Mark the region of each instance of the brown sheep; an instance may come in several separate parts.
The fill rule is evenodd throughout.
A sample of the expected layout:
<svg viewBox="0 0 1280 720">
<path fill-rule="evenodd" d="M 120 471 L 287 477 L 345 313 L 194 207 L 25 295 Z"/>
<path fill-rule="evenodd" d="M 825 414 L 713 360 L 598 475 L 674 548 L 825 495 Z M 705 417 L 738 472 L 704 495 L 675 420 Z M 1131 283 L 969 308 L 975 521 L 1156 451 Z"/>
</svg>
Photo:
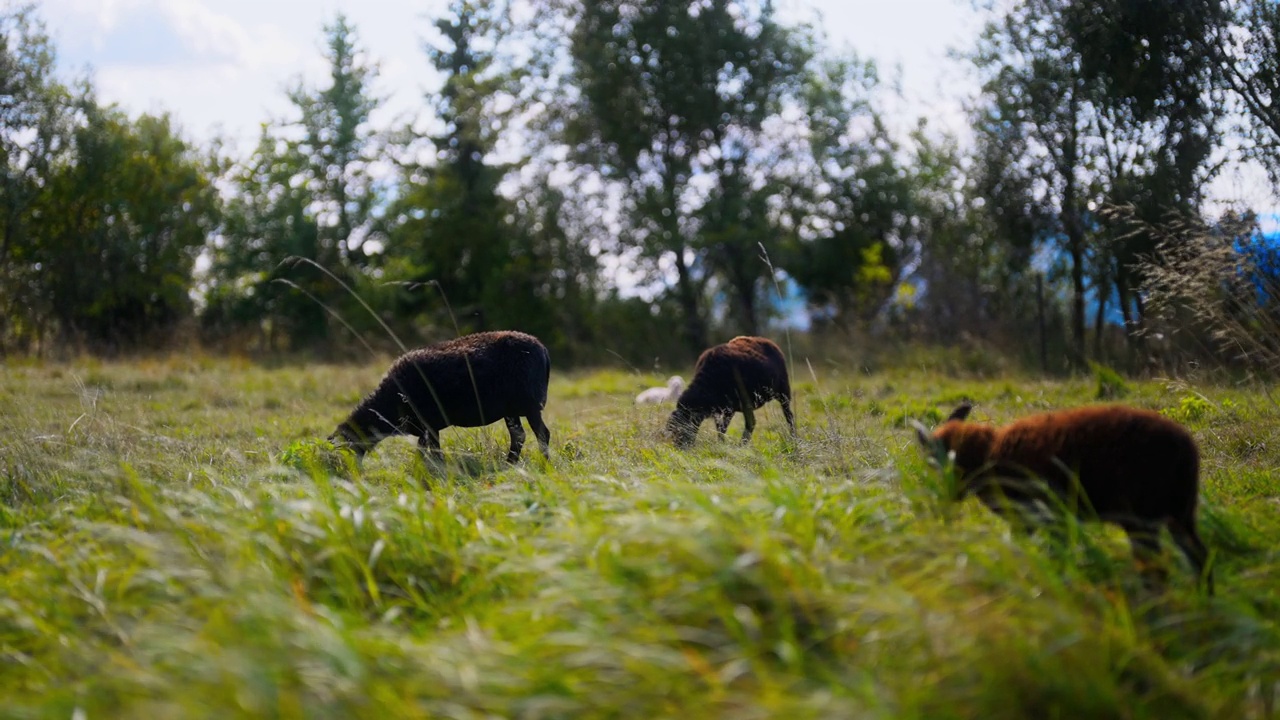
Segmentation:
<svg viewBox="0 0 1280 720">
<path fill-rule="evenodd" d="M 688 447 L 693 443 L 701 423 L 708 417 L 715 416 L 717 430 L 723 437 L 736 411 L 744 414 L 745 425 L 742 439 L 744 443 L 750 441 L 755 425 L 754 411 L 770 400 L 778 399 L 793 437 L 797 431 L 791 407 L 791 393 L 785 359 L 780 349 L 773 341 L 759 337 L 738 336 L 726 343 L 705 350 L 698 359 L 691 382 L 677 400 L 677 405 L 668 422 L 667 429 L 678 447 Z"/>
<path fill-rule="evenodd" d="M 544 456 L 548 455 L 550 432 L 540 416 L 546 403 L 551 360 L 545 346 L 534 336 L 512 330 L 472 334 L 411 351 L 396 360 L 375 390 L 364 398 L 329 438 L 337 443 L 351 448 L 361 457 L 386 437 L 403 434 L 419 436 L 419 447 L 442 459 L 439 431 L 450 426 L 479 427 L 504 419 L 512 439 L 506 461 L 513 463 L 518 461 L 526 436 L 519 418 L 526 417 Z"/>
<path fill-rule="evenodd" d="M 1209 595 L 1213 592 L 1212 570 L 1206 570 L 1208 552 L 1196 531 L 1196 511 L 1198 495 L 1199 454 L 1195 441 L 1185 428 L 1156 412 L 1118 405 L 1100 405 L 1032 415 L 1002 427 L 966 422 L 972 406 L 962 403 L 934 433 L 917 424 L 918 438 L 932 457 L 942 458 L 952 453 L 959 483 L 957 500 L 973 493 L 997 514 L 1017 522 L 1028 505 L 1045 498 L 1027 478 L 1041 478 L 1055 496 L 1083 518 L 1115 523 L 1125 530 L 1136 558 L 1143 562 L 1159 554 L 1159 527 L 1167 526 L 1175 542 L 1204 581 Z"/>
</svg>

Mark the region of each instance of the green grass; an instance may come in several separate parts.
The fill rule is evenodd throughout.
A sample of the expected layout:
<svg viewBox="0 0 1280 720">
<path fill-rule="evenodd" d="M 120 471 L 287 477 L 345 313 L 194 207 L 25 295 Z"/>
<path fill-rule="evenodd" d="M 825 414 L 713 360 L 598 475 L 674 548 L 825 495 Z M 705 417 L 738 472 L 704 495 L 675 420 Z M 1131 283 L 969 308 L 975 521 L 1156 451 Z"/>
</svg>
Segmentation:
<svg viewBox="0 0 1280 720">
<path fill-rule="evenodd" d="M 1219 595 L 1206 600 L 1175 552 L 1165 593 L 1145 590 L 1119 531 L 1085 524 L 1067 546 L 1016 534 L 973 501 L 953 506 L 938 500 L 940 481 L 917 451 L 909 419 L 934 422 L 967 398 L 979 419 L 1001 423 L 1034 411 L 1090 402 L 1099 394 L 1099 378 L 1049 381 L 994 372 L 943 374 L 923 363 L 904 371 L 795 362 L 799 440 L 789 440 L 776 403 L 762 412 L 752 445 L 718 441 L 708 422 L 691 452 L 676 451 L 659 433 L 669 408 L 632 406 L 633 394 L 666 378 L 611 371 L 553 376 L 548 416 L 554 439 L 549 463 L 530 441 L 519 466 L 506 466 L 503 427 L 444 431 L 445 468 L 424 465 L 409 438 L 385 442 L 358 467 L 316 445 L 377 380 L 386 364 L 267 368 L 203 359 L 114 364 L 9 365 L 0 381 L 0 717 L 562 717 L 1155 718 L 1275 717 L 1280 675 L 1280 414 L 1263 394 L 1233 387 L 1125 380 L 1125 402 L 1163 411 L 1192 428 L 1204 451 L 1202 530 L 1214 554 Z"/>
</svg>

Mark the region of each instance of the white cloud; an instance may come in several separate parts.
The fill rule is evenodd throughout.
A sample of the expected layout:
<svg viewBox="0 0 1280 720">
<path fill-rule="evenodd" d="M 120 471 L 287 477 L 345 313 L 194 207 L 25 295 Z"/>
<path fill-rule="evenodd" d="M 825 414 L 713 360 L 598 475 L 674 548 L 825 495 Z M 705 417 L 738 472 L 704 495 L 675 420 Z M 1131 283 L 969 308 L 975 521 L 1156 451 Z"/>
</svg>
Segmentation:
<svg viewBox="0 0 1280 720">
<path fill-rule="evenodd" d="M 309 86 L 324 82 L 323 27 L 342 11 L 356 27 L 357 39 L 383 71 L 373 91 L 388 101 L 376 119 L 386 123 L 424 109 L 422 93 L 429 84 L 428 60 L 421 50 L 421 38 L 429 30 L 425 13 L 437 8 L 420 0 L 270 0 L 43 0 L 40 11 L 59 50 L 60 63 L 69 70 L 90 69 L 102 100 L 116 102 L 131 111 L 168 111 L 196 138 L 210 137 L 215 128 L 243 143 L 255 140 L 259 125 L 289 110 L 284 90 L 301 76 Z"/>
<path fill-rule="evenodd" d="M 90 66 L 96 72 L 104 98 L 138 111 L 168 108 L 191 130 L 202 133 L 218 124 L 240 138 L 252 138 L 259 123 L 268 119 L 262 109 L 282 107 L 283 87 L 300 74 L 312 83 L 320 82 L 325 69 L 321 54 L 322 25 L 341 10 L 356 26 L 359 40 L 383 69 L 379 90 L 390 102 L 384 118 L 425 110 L 422 94 L 431 84 L 431 73 L 420 42 L 432 33 L 427 15 L 440 11 L 444 0 L 185 0 L 44 0 L 41 8 L 65 61 L 72 67 Z M 897 3 L 818 0 L 826 15 L 823 26 L 834 42 L 851 44 L 864 56 L 877 56 L 886 67 L 901 63 L 909 96 L 903 102 L 903 117 L 929 113 L 949 124 L 958 114 L 939 90 L 954 84 L 936 81 L 946 44 L 957 35 L 964 10 L 953 0 L 903 0 Z M 804 14 L 807 0 L 783 2 L 789 13 Z"/>
<path fill-rule="evenodd" d="M 250 148 L 261 124 L 289 111 L 285 88 L 301 75 L 309 85 L 322 84 L 326 69 L 322 54 L 322 26 L 341 10 L 355 26 L 359 42 L 383 71 L 373 91 L 387 102 L 374 120 L 383 124 L 430 116 L 423 93 L 434 85 L 434 74 L 422 49 L 422 39 L 434 35 L 429 18 L 444 6 L 444 0 L 42 0 L 39 10 L 55 40 L 62 61 L 68 69 L 92 68 L 102 100 L 118 103 L 133 112 L 169 111 L 191 136 L 204 140 L 217 129 Z M 917 117 L 928 117 L 931 128 L 967 136 L 967 122 L 961 102 L 977 90 L 964 64 L 948 57 L 948 49 L 969 47 L 978 32 L 979 17 L 966 2 L 952 0 L 778 0 L 787 19 L 814 19 L 814 7 L 823 14 L 818 26 L 835 45 L 851 48 L 864 58 L 875 58 L 885 79 L 894 79 L 899 68 L 903 98 L 887 98 L 890 125 L 900 134 L 914 125 Z M 1240 166 L 1214 180 L 1211 195 L 1269 204 L 1269 184 L 1258 169 Z"/>
<path fill-rule="evenodd" d="M 200 138 L 212 136 L 216 128 L 240 141 L 252 141 L 259 124 L 285 111 L 284 86 L 290 77 L 323 65 L 314 39 L 319 37 L 318 23 L 310 36 L 303 36 L 286 23 L 274 22 L 246 13 L 244 22 L 226 11 L 232 3 L 216 4 L 199 0 L 49 0 L 40 8 L 66 66 L 91 68 L 100 97 L 135 112 L 170 112 L 190 135 Z"/>
<path fill-rule="evenodd" d="M 43 7 L 43 14 L 58 36 L 61 51 L 76 64 L 86 62 L 95 67 L 118 65 L 148 65 L 165 66 L 210 63 L 262 65 L 272 61 L 295 62 L 305 49 L 289 39 L 285 33 L 270 28 L 247 25 L 197 0 L 49 0 Z"/>
</svg>

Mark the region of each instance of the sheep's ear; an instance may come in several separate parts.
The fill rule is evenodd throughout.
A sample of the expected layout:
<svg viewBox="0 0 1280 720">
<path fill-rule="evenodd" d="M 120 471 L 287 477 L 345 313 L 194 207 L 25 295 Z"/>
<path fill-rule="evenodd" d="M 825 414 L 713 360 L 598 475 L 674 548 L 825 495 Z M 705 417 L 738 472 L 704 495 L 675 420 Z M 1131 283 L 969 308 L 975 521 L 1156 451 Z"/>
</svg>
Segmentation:
<svg viewBox="0 0 1280 720">
<path fill-rule="evenodd" d="M 935 447 L 935 441 L 931 433 L 923 424 L 914 419 L 910 421 L 916 433 L 918 440 L 927 452 L 932 452 Z"/>
<path fill-rule="evenodd" d="M 967 402 L 958 406 L 947 419 L 947 421 L 963 421 L 969 416 L 972 410 L 972 405 Z"/>
<path fill-rule="evenodd" d="M 944 441 L 936 437 L 920 422 L 912 419 L 911 423 L 915 430 L 917 438 L 929 463 L 942 467 L 946 464 L 949 451 Z"/>
</svg>

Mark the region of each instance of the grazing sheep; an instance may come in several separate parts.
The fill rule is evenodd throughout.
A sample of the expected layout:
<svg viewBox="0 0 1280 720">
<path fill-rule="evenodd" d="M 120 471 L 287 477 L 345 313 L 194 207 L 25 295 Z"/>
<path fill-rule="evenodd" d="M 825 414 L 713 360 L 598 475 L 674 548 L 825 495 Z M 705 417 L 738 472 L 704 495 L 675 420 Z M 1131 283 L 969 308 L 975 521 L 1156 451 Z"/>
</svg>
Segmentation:
<svg viewBox="0 0 1280 720">
<path fill-rule="evenodd" d="M 402 434 L 419 436 L 419 447 L 442 459 L 439 431 L 450 426 L 479 427 L 504 419 L 512 439 L 506 461 L 517 462 L 526 437 L 519 417 L 526 417 L 545 457 L 548 453 L 550 433 L 541 416 L 547 397 L 550 363 L 548 350 L 537 338 L 521 332 L 501 331 L 472 334 L 411 351 L 396 360 L 375 390 L 362 400 L 329 439 L 350 447 L 362 456 L 387 437 Z"/>
<path fill-rule="evenodd" d="M 934 433 L 916 424 L 919 439 L 931 456 L 941 458 L 952 452 L 959 482 L 957 500 L 972 493 L 996 513 L 1015 521 L 1027 521 L 1023 510 L 1035 502 L 1046 500 L 1042 487 L 1028 481 L 1032 476 L 1043 480 L 1049 491 L 1080 517 L 1115 523 L 1127 532 L 1135 557 L 1144 562 L 1159 553 L 1159 528 L 1167 525 L 1174 540 L 1213 594 L 1212 570 L 1206 571 L 1207 550 L 1196 532 L 1196 510 L 1198 495 L 1199 453 L 1195 442 L 1185 428 L 1157 413 L 1120 405 L 1100 405 L 1032 415 L 1002 427 L 966 422 L 972 406 L 962 403 Z"/>
<path fill-rule="evenodd" d="M 724 436 L 735 412 L 743 412 L 745 422 L 743 442 L 749 442 L 755 426 L 754 411 L 775 398 L 779 401 L 792 434 L 796 433 L 795 422 L 791 407 L 791 393 L 785 359 L 779 347 L 767 338 L 739 336 L 726 343 L 705 350 L 698 359 L 691 383 L 678 398 L 677 405 L 668 422 L 667 429 L 678 447 L 688 447 L 693 443 L 700 425 L 707 417 L 715 416 L 717 430 Z"/>
<path fill-rule="evenodd" d="M 643 391 L 636 396 L 635 400 L 636 404 L 659 404 L 677 400 L 684 387 L 684 379 L 677 375 L 671 377 L 667 382 L 666 386 L 650 388 Z"/>
</svg>

